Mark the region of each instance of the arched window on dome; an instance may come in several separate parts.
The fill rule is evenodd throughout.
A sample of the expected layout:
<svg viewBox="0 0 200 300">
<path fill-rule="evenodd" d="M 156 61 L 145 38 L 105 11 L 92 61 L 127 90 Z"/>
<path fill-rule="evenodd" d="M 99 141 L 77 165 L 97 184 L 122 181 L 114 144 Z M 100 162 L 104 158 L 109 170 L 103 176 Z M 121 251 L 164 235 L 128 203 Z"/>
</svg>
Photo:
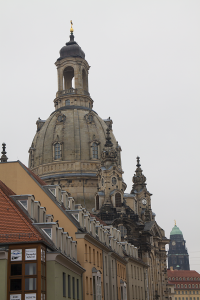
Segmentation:
<svg viewBox="0 0 200 300">
<path fill-rule="evenodd" d="M 59 143 L 55 143 L 54 146 L 54 159 L 56 160 L 61 159 L 61 144 Z"/>
<path fill-rule="evenodd" d="M 121 199 L 121 194 L 120 193 L 116 193 L 115 196 L 115 206 L 117 207 L 121 207 L 122 206 Z"/>
<path fill-rule="evenodd" d="M 86 92 L 88 92 L 88 84 L 87 75 L 85 69 L 83 69 L 82 72 L 82 78 L 83 90 Z"/>
<path fill-rule="evenodd" d="M 74 88 L 74 71 L 73 67 L 69 66 L 65 68 L 63 72 L 64 90 L 68 90 L 72 88 Z"/>
<path fill-rule="evenodd" d="M 92 157 L 98 159 L 98 144 L 95 142 L 93 142 L 92 147 Z"/>
</svg>

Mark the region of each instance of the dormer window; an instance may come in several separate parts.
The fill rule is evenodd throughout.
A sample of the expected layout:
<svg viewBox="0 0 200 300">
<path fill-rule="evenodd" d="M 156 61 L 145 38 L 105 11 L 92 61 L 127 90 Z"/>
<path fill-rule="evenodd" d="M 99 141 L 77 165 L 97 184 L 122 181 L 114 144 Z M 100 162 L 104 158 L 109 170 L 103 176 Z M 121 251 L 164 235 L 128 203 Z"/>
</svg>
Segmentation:
<svg viewBox="0 0 200 300">
<path fill-rule="evenodd" d="M 51 188 L 51 189 L 48 190 L 51 192 L 55 197 L 56 195 L 56 189 Z"/>
<path fill-rule="evenodd" d="M 46 233 L 48 237 L 51 238 L 52 238 L 52 232 L 51 228 L 44 228 L 42 229 L 45 233 L 45 235 Z"/>
<path fill-rule="evenodd" d="M 54 143 L 54 156 L 55 160 L 62 158 L 61 157 L 61 147 L 60 143 L 56 143 L 55 145 Z"/>
<path fill-rule="evenodd" d="M 79 221 L 79 214 L 72 214 L 74 218 L 78 221 Z"/>
<path fill-rule="evenodd" d="M 27 200 L 19 200 L 20 204 L 27 210 L 28 208 L 28 204 Z"/>
</svg>

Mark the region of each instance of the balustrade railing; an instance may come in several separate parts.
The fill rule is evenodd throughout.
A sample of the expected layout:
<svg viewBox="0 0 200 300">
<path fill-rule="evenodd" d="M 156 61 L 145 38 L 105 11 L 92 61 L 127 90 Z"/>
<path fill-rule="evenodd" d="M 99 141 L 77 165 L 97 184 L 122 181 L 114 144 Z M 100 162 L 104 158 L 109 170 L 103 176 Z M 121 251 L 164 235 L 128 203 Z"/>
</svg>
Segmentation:
<svg viewBox="0 0 200 300">
<path fill-rule="evenodd" d="M 58 92 L 59 97 L 61 95 L 79 94 L 78 93 L 77 89 L 71 88 L 64 90 Z M 83 92 L 85 93 L 83 94 L 89 96 L 90 95 L 89 92 L 84 90 Z"/>
</svg>

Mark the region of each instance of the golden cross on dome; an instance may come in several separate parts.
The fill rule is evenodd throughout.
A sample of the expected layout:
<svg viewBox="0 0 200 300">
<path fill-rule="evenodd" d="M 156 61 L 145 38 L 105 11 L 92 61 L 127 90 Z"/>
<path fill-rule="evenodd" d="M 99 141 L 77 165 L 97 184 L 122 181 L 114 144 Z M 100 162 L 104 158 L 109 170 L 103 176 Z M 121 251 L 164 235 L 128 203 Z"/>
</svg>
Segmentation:
<svg viewBox="0 0 200 300">
<path fill-rule="evenodd" d="M 72 26 L 73 26 L 72 20 L 70 20 L 71 26 L 70 31 L 72 35 L 73 32 L 74 31 Z"/>
<path fill-rule="evenodd" d="M 176 220 L 174 220 L 175 225 L 176 227 Z"/>
</svg>

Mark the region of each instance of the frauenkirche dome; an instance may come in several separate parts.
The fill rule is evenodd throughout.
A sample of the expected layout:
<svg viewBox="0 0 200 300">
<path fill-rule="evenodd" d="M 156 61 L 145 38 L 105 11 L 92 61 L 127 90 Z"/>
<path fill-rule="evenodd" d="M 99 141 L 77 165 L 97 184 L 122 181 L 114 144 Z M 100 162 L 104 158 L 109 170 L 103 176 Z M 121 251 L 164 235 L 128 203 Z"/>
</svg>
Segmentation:
<svg viewBox="0 0 200 300">
<path fill-rule="evenodd" d="M 60 50 L 60 57 L 56 62 L 58 73 L 58 91 L 54 100 L 55 110 L 46 121 L 39 119 L 36 121 L 37 127 L 37 131 L 29 151 L 29 167 L 38 175 L 49 184 L 61 184 L 63 189 L 66 189 L 76 199 L 76 203 L 80 203 L 86 205 L 89 210 L 94 206 L 94 195 L 97 190 L 98 181 L 97 176 L 97 172 L 101 164 L 101 153 L 106 142 L 106 129 L 110 128 L 110 134 L 112 142 L 118 153 L 118 165 L 121 166 L 120 153 L 121 149 L 118 145 L 112 131 L 112 120 L 109 118 L 105 120 L 101 119 L 93 109 L 93 102 L 88 90 L 88 76 L 89 66 L 85 58 L 85 54 L 74 40 L 73 32 L 71 32 L 70 41 Z"/>
</svg>

